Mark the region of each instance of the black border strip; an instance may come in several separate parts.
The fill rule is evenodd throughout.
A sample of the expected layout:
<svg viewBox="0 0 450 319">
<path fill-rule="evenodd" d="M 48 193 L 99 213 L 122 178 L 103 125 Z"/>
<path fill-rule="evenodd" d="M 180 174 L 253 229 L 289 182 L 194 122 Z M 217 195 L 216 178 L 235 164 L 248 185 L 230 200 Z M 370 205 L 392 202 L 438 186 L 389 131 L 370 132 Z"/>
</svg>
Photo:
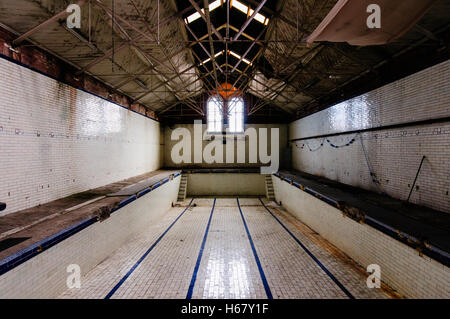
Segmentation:
<svg viewBox="0 0 450 319">
<path fill-rule="evenodd" d="M 255 258 L 262 282 L 268 299 L 273 299 L 273 295 L 272 294 L 268 283 L 264 272 L 259 258 L 253 241 L 250 233 L 244 216 L 242 210 L 240 206 L 239 199 L 237 198 L 236 197 L 238 206 L 244 226 L 250 243 L 253 254 Z"/>
<path fill-rule="evenodd" d="M 442 117 L 444 118 L 439 118 L 422 120 L 404 123 L 400 123 L 388 125 L 374 127 L 363 129 L 341 132 L 326 134 L 312 136 L 293 139 L 290 139 L 289 142 L 294 142 L 304 140 L 320 138 L 351 134 L 361 133 L 382 130 L 386 130 L 407 127 L 433 124 L 437 123 L 450 122 L 450 117 Z"/>
<path fill-rule="evenodd" d="M 418 240 L 413 236 L 403 232 L 397 232 L 396 230 L 382 222 L 375 219 L 369 216 L 365 215 L 365 224 L 402 243 L 414 249 L 418 248 L 412 243 Z M 278 173 L 273 174 L 273 175 L 293 186 L 310 194 L 336 208 L 340 210 L 339 202 L 331 198 L 324 196 L 313 190 L 289 179 L 283 177 Z M 430 245 L 422 247 L 422 251 L 425 255 L 442 264 L 450 268 L 450 254 L 430 244 Z"/>
<path fill-rule="evenodd" d="M 181 213 L 170 225 L 158 238 L 149 248 L 138 260 L 132 267 L 113 288 L 105 297 L 104 299 L 110 299 L 126 280 L 134 271 L 141 263 L 153 249 L 162 239 L 166 234 L 173 226 L 183 215 L 186 211 L 191 205 L 194 199 L 195 198 L 192 198 L 188 205 Z"/>
<path fill-rule="evenodd" d="M 203 253 L 206 243 L 207 237 L 209 230 L 213 214 L 215 208 L 216 198 L 214 198 L 213 205 L 210 214 L 206 229 L 204 235 L 200 249 L 196 263 L 191 280 L 186 298 L 187 299 L 192 299 L 193 290 L 194 288 L 198 272 Z"/>
<path fill-rule="evenodd" d="M 260 198 L 259 199 L 262 205 L 270 215 L 275 218 L 275 219 L 289 234 L 302 248 L 314 261 L 328 276 L 350 299 L 356 299 L 335 276 L 319 261 L 317 257 L 315 257 L 312 253 L 286 226 L 271 212 Z"/>
</svg>

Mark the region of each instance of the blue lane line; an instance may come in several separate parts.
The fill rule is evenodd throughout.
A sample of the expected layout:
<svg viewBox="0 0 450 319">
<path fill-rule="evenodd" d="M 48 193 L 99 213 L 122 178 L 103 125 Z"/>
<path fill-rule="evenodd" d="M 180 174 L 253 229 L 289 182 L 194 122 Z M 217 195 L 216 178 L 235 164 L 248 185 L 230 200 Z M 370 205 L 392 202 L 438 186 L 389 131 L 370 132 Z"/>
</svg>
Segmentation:
<svg viewBox="0 0 450 319">
<path fill-rule="evenodd" d="M 172 227 L 182 216 L 191 205 L 194 199 L 195 198 L 192 198 L 188 205 L 182 212 L 172 223 L 164 232 L 150 247 L 133 266 L 127 273 L 116 285 L 107 295 L 104 299 L 110 299 L 117 290 L 126 280 L 153 249 L 161 240 L 165 235 Z"/>
<path fill-rule="evenodd" d="M 191 280 L 186 298 L 187 299 L 191 299 L 192 297 L 193 291 L 195 284 L 199 268 L 207 238 L 215 206 L 216 200 L 216 198 L 214 198 L 213 204 L 207 226 L 205 231 L 200 250 L 198 256 L 197 260 Z"/>
<path fill-rule="evenodd" d="M 248 238 L 254 255 L 263 285 L 268 299 L 273 299 L 273 297 L 269 286 L 264 272 L 262 267 L 258 256 L 251 236 L 247 226 L 247 224 L 240 206 L 239 200 L 237 197 L 237 202 L 238 206 L 242 219 Z"/>
<path fill-rule="evenodd" d="M 275 216 L 265 205 L 261 199 L 262 198 L 258 198 L 263 206 L 276 220 L 289 234 L 304 250 L 316 263 L 333 281 L 350 299 L 355 299 L 355 298 L 338 280 L 314 255 L 310 252 L 294 234 Z"/>
</svg>

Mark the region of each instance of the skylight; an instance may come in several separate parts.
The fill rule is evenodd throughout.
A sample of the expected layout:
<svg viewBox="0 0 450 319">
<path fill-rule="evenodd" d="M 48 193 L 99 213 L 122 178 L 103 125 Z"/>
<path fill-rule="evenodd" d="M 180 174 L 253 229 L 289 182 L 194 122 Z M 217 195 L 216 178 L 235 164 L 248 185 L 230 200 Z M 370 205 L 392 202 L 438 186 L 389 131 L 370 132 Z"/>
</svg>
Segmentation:
<svg viewBox="0 0 450 319">
<path fill-rule="evenodd" d="M 223 50 L 219 52 L 214 55 L 215 58 L 219 56 L 224 53 L 225 50 Z M 199 64 L 202 65 L 210 61 L 212 59 L 208 58 L 206 59 L 202 62 Z"/>
<path fill-rule="evenodd" d="M 238 59 L 241 59 L 241 56 L 238 54 L 230 50 L 229 51 L 230 54 Z M 244 58 L 241 60 L 247 64 L 252 65 L 252 63 L 248 60 Z M 233 2 L 234 4 L 234 1 Z"/>
<path fill-rule="evenodd" d="M 197 12 L 196 12 L 192 14 L 185 19 L 185 22 L 188 24 L 200 18 L 202 16 Z M 209 10 L 210 12 L 217 8 L 221 5 L 221 0 L 215 0 L 217 1 L 213 1 L 210 5 L 209 3 Z M 204 13 L 204 9 L 201 9 L 202 13 Z"/>
<path fill-rule="evenodd" d="M 255 11 L 248 6 L 236 0 L 232 0 L 234 1 L 231 1 L 231 6 L 237 9 L 242 12 L 248 16 L 251 16 L 254 12 Z M 253 19 L 265 25 L 269 24 L 269 19 L 259 13 L 257 13 Z M 185 23 L 188 24 L 200 18 L 201 16 L 198 11 L 189 16 L 185 19 Z M 221 0 L 216 0 L 209 4 L 209 10 L 210 12 L 217 8 L 221 5 Z M 204 8 L 200 10 L 204 13 Z"/>
<path fill-rule="evenodd" d="M 237 59 L 241 59 L 241 56 L 233 51 L 229 50 L 228 49 L 229 54 L 237 58 Z M 224 50 L 222 50 L 214 55 L 214 59 L 215 58 L 221 55 L 226 51 Z M 201 62 L 199 65 L 202 65 L 210 61 L 212 59 L 208 57 L 208 58 Z M 248 60 L 245 58 L 244 58 L 241 60 L 247 64 L 252 65 L 252 63 Z"/>
<path fill-rule="evenodd" d="M 234 0 L 231 2 L 231 6 L 234 7 L 245 14 L 249 16 L 251 16 L 254 12 L 255 11 L 246 5 L 236 0 Z M 258 12 L 254 18 L 254 20 L 255 20 L 265 25 L 267 25 L 269 21 L 270 20 Z"/>
</svg>

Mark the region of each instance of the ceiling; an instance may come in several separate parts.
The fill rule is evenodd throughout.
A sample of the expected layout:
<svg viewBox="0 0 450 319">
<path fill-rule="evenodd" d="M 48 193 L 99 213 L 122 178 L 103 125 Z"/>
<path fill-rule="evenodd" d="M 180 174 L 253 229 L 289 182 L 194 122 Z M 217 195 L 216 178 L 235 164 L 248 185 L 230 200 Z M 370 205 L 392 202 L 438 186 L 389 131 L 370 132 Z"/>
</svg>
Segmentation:
<svg viewBox="0 0 450 319">
<path fill-rule="evenodd" d="M 36 26 L 65 10 L 72 1 L 62 0 L 0 0 L 0 23 L 20 35 L 28 35 L 13 43 L 18 46 L 36 45 L 76 67 L 79 73 L 89 74 L 135 101 L 155 111 L 160 119 L 178 122 L 189 121 L 203 116 L 205 99 L 227 83 L 233 84 L 246 98 L 249 122 L 287 122 L 312 113 L 345 99 L 449 58 L 449 42 L 450 0 L 438 0 L 416 26 L 395 42 L 376 46 L 351 46 L 345 43 L 319 42 L 308 46 L 304 40 L 320 23 L 336 3 L 336 0 L 249 0 L 231 1 L 231 7 L 226 6 L 227 1 L 209 1 L 210 10 L 198 11 L 205 7 L 205 0 L 90 0 L 80 1 L 82 16 L 80 29 L 67 29 L 64 17 L 52 20 L 39 30 L 33 31 Z M 249 6 L 253 11 L 244 12 Z"/>
</svg>

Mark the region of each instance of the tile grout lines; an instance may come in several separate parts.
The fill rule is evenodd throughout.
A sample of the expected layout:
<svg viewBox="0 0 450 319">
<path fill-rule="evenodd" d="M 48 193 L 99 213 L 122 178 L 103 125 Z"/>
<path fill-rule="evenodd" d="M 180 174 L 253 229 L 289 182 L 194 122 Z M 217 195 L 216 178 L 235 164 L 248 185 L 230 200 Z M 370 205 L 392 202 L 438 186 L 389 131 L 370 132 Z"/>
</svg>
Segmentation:
<svg viewBox="0 0 450 319">
<path fill-rule="evenodd" d="M 343 292 L 351 299 L 355 299 L 355 297 L 345 288 L 343 284 L 341 284 L 337 278 L 320 262 L 306 247 L 277 217 L 267 208 L 263 201 L 262 201 L 260 197 L 259 199 L 262 205 L 270 215 L 275 218 L 275 219 L 289 234 L 303 249 L 316 263 Z"/>
<path fill-rule="evenodd" d="M 208 222 L 202 242 L 200 250 L 198 256 L 191 280 L 186 298 L 187 299 L 192 299 L 193 290 L 195 285 L 196 280 L 198 271 L 200 266 L 200 264 L 205 246 L 212 218 L 216 202 L 216 198 L 214 198 L 213 205 L 210 214 Z"/>
<path fill-rule="evenodd" d="M 182 212 L 170 225 L 160 236 L 150 247 L 133 266 L 127 273 L 114 287 L 107 295 L 104 299 L 110 299 L 113 295 L 120 287 L 133 272 L 140 264 L 153 249 L 161 240 L 177 221 L 178 221 L 191 205 L 194 199 L 195 198 L 192 198 L 188 205 Z"/>
<path fill-rule="evenodd" d="M 269 286 L 264 272 L 258 256 L 250 233 L 244 216 L 240 206 L 239 200 L 240 199 L 236 198 L 240 214 L 250 243 L 252 250 L 253 254 L 255 258 L 262 282 L 268 299 L 273 299 L 273 297 Z"/>
</svg>

